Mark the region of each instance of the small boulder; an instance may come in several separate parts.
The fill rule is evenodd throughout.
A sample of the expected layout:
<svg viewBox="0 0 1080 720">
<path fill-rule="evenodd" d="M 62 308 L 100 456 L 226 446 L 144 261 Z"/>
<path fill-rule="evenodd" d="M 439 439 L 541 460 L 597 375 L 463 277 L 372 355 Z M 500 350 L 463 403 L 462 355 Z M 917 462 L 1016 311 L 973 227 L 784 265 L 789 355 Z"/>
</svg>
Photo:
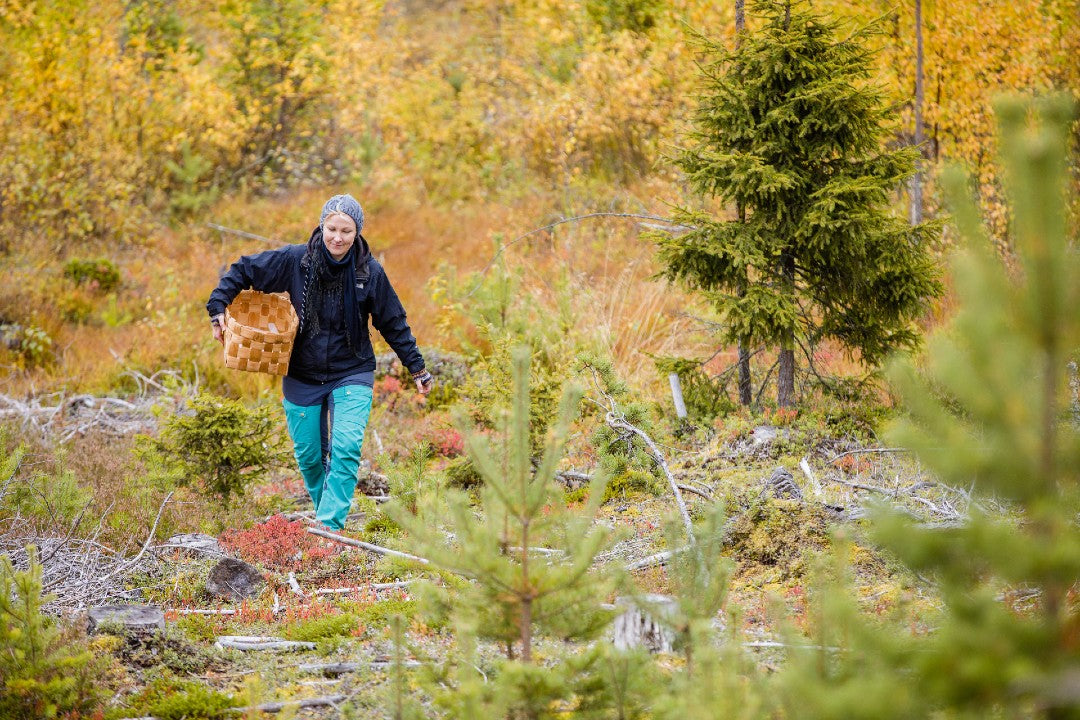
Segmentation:
<svg viewBox="0 0 1080 720">
<path fill-rule="evenodd" d="M 148 633 L 154 633 L 165 629 L 165 620 L 163 612 L 159 607 L 144 605 L 108 605 L 90 608 L 88 612 L 88 633 L 95 633 L 103 626 L 119 626 L 129 631 Z"/>
<path fill-rule="evenodd" d="M 222 599 L 239 601 L 257 596 L 265 584 L 265 580 L 257 569 L 248 563 L 232 558 L 224 558 L 212 569 L 206 581 L 206 588 L 209 593 Z"/>
<path fill-rule="evenodd" d="M 164 549 L 169 549 L 192 556 L 206 555 L 212 557 L 222 557 L 224 553 L 217 539 L 210 535 L 199 533 L 184 533 L 175 535 L 167 539 L 160 547 Z"/>
</svg>

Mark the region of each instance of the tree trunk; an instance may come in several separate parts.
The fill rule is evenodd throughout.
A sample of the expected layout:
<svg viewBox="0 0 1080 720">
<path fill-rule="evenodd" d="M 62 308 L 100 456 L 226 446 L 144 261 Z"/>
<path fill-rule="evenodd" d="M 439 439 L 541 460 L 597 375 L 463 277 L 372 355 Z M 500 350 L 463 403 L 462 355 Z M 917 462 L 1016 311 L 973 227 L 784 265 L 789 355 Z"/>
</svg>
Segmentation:
<svg viewBox="0 0 1080 720">
<path fill-rule="evenodd" d="M 795 342 L 794 337 L 795 327 L 785 332 L 779 357 L 778 368 L 777 403 L 779 407 L 784 408 L 792 407 L 794 403 L 794 377 L 795 363 L 794 348 Z M 781 269 L 783 281 L 783 292 L 793 298 L 795 291 L 795 258 L 790 252 L 784 252 L 781 257 Z"/>
<path fill-rule="evenodd" d="M 745 407 L 749 407 L 752 403 L 752 383 L 750 363 L 750 353 L 749 348 L 750 338 L 741 338 L 738 343 L 738 387 L 740 404 Z M 736 3 L 736 24 L 737 32 L 741 33 L 744 22 L 742 6 L 742 0 Z M 737 212 L 740 223 L 744 223 L 746 215 L 744 206 L 740 201 L 737 205 Z M 740 297 L 745 296 L 745 279 L 737 290 Z M 741 44 L 741 34 L 737 38 L 736 42 Z"/>
<path fill-rule="evenodd" d="M 750 353 L 745 342 L 738 343 L 738 387 L 740 404 L 745 407 L 752 405 L 752 383 L 750 365 Z"/>
<path fill-rule="evenodd" d="M 915 0 L 914 19 L 916 42 L 916 66 L 914 112 L 914 142 L 919 150 L 919 157 L 916 161 L 916 170 L 910 181 L 910 199 L 909 220 L 912 225 L 917 225 L 923 221 L 923 164 L 924 152 L 923 148 L 924 136 L 923 106 L 924 102 L 924 61 L 922 23 L 922 0 Z"/>
<path fill-rule="evenodd" d="M 745 407 L 749 407 L 752 403 L 752 382 L 750 366 L 750 355 L 748 345 L 748 339 L 744 338 L 738 342 L 738 387 L 740 404 Z M 736 47 L 741 46 L 743 32 L 745 28 L 745 0 L 735 0 L 735 15 Z M 745 208 L 740 201 L 737 205 L 738 218 L 740 222 L 745 222 Z M 745 288 L 740 288 L 740 296 L 745 293 Z"/>
</svg>

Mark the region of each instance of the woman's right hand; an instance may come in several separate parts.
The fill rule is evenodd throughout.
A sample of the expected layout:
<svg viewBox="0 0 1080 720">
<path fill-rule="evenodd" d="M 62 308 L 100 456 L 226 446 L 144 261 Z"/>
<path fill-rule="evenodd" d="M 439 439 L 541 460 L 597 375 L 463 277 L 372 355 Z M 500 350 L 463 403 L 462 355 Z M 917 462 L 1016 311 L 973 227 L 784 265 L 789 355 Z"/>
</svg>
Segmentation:
<svg viewBox="0 0 1080 720">
<path fill-rule="evenodd" d="M 224 344 L 223 330 L 224 314 L 219 314 L 211 319 L 212 330 L 214 339 L 220 343 Z"/>
</svg>

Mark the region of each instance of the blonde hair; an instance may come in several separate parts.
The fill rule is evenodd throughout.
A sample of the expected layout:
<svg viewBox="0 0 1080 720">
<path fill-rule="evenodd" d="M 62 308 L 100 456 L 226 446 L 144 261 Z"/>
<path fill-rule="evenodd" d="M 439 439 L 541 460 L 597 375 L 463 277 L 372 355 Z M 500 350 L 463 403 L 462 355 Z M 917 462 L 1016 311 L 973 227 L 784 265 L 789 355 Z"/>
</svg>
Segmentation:
<svg viewBox="0 0 1080 720">
<path fill-rule="evenodd" d="M 336 216 L 339 216 L 343 218 L 348 219 L 354 223 L 355 226 L 356 222 L 349 214 L 342 211 L 330 211 L 322 220 L 319 226 L 324 228 L 326 220 L 330 219 Z"/>
</svg>

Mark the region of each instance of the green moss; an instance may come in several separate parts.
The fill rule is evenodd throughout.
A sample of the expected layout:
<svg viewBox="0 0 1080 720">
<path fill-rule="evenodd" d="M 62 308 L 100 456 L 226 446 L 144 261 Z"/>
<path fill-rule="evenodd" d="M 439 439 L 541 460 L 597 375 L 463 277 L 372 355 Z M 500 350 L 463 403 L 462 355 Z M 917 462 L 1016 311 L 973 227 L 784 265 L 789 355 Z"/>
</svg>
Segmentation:
<svg viewBox="0 0 1080 720">
<path fill-rule="evenodd" d="M 291 640 L 314 642 L 336 637 L 345 637 L 354 633 L 361 623 L 357 615 L 350 613 L 327 616 L 301 621 L 286 628 L 283 633 L 285 637 Z"/>
<path fill-rule="evenodd" d="M 236 717 L 230 709 L 238 706 L 238 702 L 231 696 L 202 685 L 191 683 L 181 692 L 168 694 L 149 707 L 149 714 L 161 720 L 215 720 Z"/>
<path fill-rule="evenodd" d="M 448 486 L 463 489 L 471 489 L 483 485 L 483 479 L 470 459 L 465 455 L 454 459 L 446 466 L 445 470 Z"/>
<path fill-rule="evenodd" d="M 607 484 L 605 488 L 604 501 L 615 499 L 624 499 L 633 495 L 644 494 L 652 496 L 658 495 L 660 491 L 655 477 L 648 473 L 634 469 L 626 469 L 625 471 L 613 477 Z"/>
<path fill-rule="evenodd" d="M 806 571 L 806 552 L 825 549 L 829 544 L 825 514 L 820 508 L 795 501 L 766 498 L 751 503 L 750 507 L 732 520 L 727 528 L 727 543 L 739 562 L 777 567 L 782 577 L 803 576 Z"/>
<path fill-rule="evenodd" d="M 369 519 L 364 527 L 364 532 L 370 534 L 376 534 L 388 536 L 401 536 L 402 530 L 396 522 L 383 513 L 378 512 Z"/>
</svg>

